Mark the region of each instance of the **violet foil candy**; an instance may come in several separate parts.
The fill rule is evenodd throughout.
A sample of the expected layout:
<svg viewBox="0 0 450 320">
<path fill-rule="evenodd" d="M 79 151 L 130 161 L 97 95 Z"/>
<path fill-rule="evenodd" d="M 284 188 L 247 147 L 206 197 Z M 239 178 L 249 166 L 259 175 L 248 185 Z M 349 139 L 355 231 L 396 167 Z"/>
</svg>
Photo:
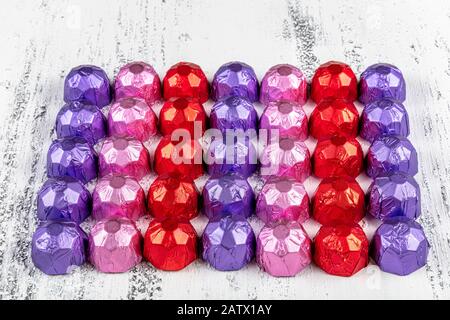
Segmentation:
<svg viewBox="0 0 450 320">
<path fill-rule="evenodd" d="M 64 94 L 64 98 L 65 102 L 70 102 L 77 101 L 83 103 L 83 104 L 94 105 L 100 108 L 110 104 L 111 100 L 111 96 L 110 83 L 105 71 L 98 67 L 90 65 L 81 65 L 71 70 L 65 79 Z"/>
<path fill-rule="evenodd" d="M 385 175 L 393 173 L 402 173 L 413 176 L 418 173 L 418 158 L 416 150 L 409 140 L 406 138 L 398 136 L 386 136 L 379 138 L 373 142 L 369 149 L 367 157 L 367 166 L 366 171 L 368 176 L 373 178 L 381 175 Z"/>
<path fill-rule="evenodd" d="M 40 221 L 53 220 L 67 220 L 72 221 L 78 224 L 82 223 L 91 213 L 92 202 L 92 198 L 90 193 L 84 185 L 74 178 L 66 177 L 56 179 L 51 179 L 47 180 L 38 192 L 37 201 L 37 216 Z"/>
<path fill-rule="evenodd" d="M 47 174 L 49 178 L 60 178 L 69 176 L 79 180 L 85 184 L 97 177 L 97 155 L 92 147 L 84 138 L 78 137 L 73 137 L 71 138 L 59 139 L 52 142 L 47 155 Z"/>
<path fill-rule="evenodd" d="M 230 62 L 221 66 L 215 75 L 212 84 L 211 93 L 213 101 L 217 101 L 230 96 L 237 96 L 245 98 L 252 102 L 257 102 L 259 99 L 259 83 L 253 68 L 246 64 L 241 62 Z"/>
<path fill-rule="evenodd" d="M 365 106 L 363 110 L 361 124 L 361 129 L 360 134 L 362 138 L 371 142 L 382 136 L 389 135 L 395 135 L 407 137 L 410 133 L 408 113 L 403 105 L 399 102 L 391 99 L 386 98 L 384 99 L 375 101 Z"/>
<path fill-rule="evenodd" d="M 212 108 L 210 118 L 211 127 L 220 130 L 223 134 L 230 129 L 234 130 L 239 129 L 246 131 L 251 129 L 255 130 L 257 129 L 258 117 L 256 110 L 250 101 L 241 97 L 235 97 L 233 96 L 216 102 Z"/>
<path fill-rule="evenodd" d="M 214 268 L 221 271 L 233 271 L 240 270 L 250 262 L 254 256 L 255 250 L 255 236 L 251 226 L 245 219 L 237 216 L 228 216 L 218 220 L 210 221 L 206 227 L 202 237 L 203 251 L 203 259 L 209 263 Z"/>
<path fill-rule="evenodd" d="M 292 222 L 285 224 L 281 224 L 273 226 L 265 226 L 261 231 L 257 239 L 256 260 L 259 266 L 265 271 L 271 275 L 277 277 L 291 277 L 296 275 L 308 266 L 311 262 L 312 257 L 311 252 L 311 241 L 304 229 L 298 222 Z"/>
<path fill-rule="evenodd" d="M 86 251 L 88 243 L 88 238 L 84 231 L 74 222 L 68 221 L 48 221 L 42 223 L 36 230 L 32 238 L 32 250 L 31 255 L 34 265 L 43 272 L 49 275 L 62 275 L 70 273 L 77 267 L 82 265 L 86 260 Z"/>
<path fill-rule="evenodd" d="M 143 237 L 133 222 L 125 218 L 112 218 L 98 221 L 91 231 L 89 238 L 89 259 L 96 269 L 105 273 L 118 273 L 127 272 L 142 261 L 142 247 Z"/>
<path fill-rule="evenodd" d="M 404 276 L 411 273 L 426 265 L 430 246 L 422 227 L 416 222 L 405 217 L 395 217 L 384 222 L 376 231 L 371 244 L 371 256 L 382 271 Z"/>
</svg>

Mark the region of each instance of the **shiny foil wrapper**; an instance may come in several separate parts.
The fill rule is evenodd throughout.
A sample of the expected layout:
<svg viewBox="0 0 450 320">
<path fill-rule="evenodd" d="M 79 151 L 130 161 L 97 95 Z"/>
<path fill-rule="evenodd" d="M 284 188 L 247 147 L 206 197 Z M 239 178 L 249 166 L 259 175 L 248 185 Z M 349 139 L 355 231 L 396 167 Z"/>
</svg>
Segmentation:
<svg viewBox="0 0 450 320">
<path fill-rule="evenodd" d="M 39 191 L 37 197 L 37 218 L 42 221 L 51 220 L 55 221 L 64 220 L 72 221 L 78 224 L 82 223 L 91 213 L 92 203 L 92 198 L 90 193 L 84 185 L 74 178 L 64 177 L 65 178 L 54 179 L 50 179 L 46 181 Z"/>
<path fill-rule="evenodd" d="M 369 242 L 362 228 L 358 225 L 351 226 L 347 225 L 337 225 L 333 226 L 325 226 L 321 227 L 314 240 L 314 261 L 324 271 L 332 275 L 348 277 L 355 274 L 368 265 L 368 260 Z"/>
<path fill-rule="evenodd" d="M 206 129 L 207 120 L 207 116 L 202 104 L 195 99 L 179 98 L 174 98 L 165 102 L 160 112 L 159 126 L 160 130 L 163 135 L 172 135 L 173 132 L 178 129 L 183 129 L 189 132 L 191 138 L 197 139 L 202 137 Z"/>
<path fill-rule="evenodd" d="M 127 64 L 120 69 L 115 79 L 115 96 L 116 100 L 135 97 L 144 99 L 150 107 L 155 102 L 161 100 L 161 82 L 159 77 L 153 67 L 143 62 L 133 62 L 128 64 Z"/>
<path fill-rule="evenodd" d="M 414 178 L 401 173 L 397 173 L 387 176 L 382 176 L 375 178 L 370 187 L 368 193 L 368 206 L 367 211 L 374 217 L 381 220 L 385 220 L 393 217 L 402 216 L 412 219 L 417 219 L 421 214 L 421 198 L 420 187 Z"/>
<path fill-rule="evenodd" d="M 84 104 L 96 106 L 100 108 L 110 104 L 111 98 L 110 81 L 105 71 L 98 67 L 90 65 L 82 65 L 72 69 L 66 77 L 64 87 L 64 101 L 68 103 L 71 102 L 80 102 Z"/>
<path fill-rule="evenodd" d="M 386 98 L 391 98 L 400 102 L 404 102 L 406 98 L 406 84 L 403 76 L 400 70 L 395 66 L 385 63 L 378 63 L 369 67 L 361 74 L 359 86 L 360 92 L 359 100 L 364 104 L 368 104 L 372 102 Z"/>
<path fill-rule="evenodd" d="M 259 266 L 266 272 L 275 277 L 292 277 L 299 273 L 309 265 L 312 259 L 311 248 L 312 246 L 311 241 L 304 229 L 298 222 L 291 222 L 272 226 L 265 226 L 261 231 L 257 239 L 256 260 Z"/>
<path fill-rule="evenodd" d="M 373 178 L 378 176 L 391 174 L 392 173 L 402 173 L 413 176 L 418 173 L 418 156 L 415 148 L 407 138 L 399 136 L 387 136 L 376 139 L 369 148 L 367 158 L 367 165 L 366 172 L 368 176 Z"/>
<path fill-rule="evenodd" d="M 240 97 L 230 97 L 216 102 L 212 108 L 210 118 L 211 128 L 218 129 L 224 134 L 225 134 L 227 130 L 233 130 L 240 129 L 244 131 L 251 130 L 249 129 L 257 130 L 258 120 L 258 116 L 254 107 L 250 101 Z"/>
<path fill-rule="evenodd" d="M 322 178 L 344 176 L 349 176 L 355 178 L 361 173 L 363 166 L 363 153 L 360 143 L 354 138 L 348 138 L 341 136 L 334 136 L 330 139 L 328 139 L 319 141 L 313 155 L 313 163 L 314 173 L 317 177 Z"/>
<path fill-rule="evenodd" d="M 313 213 L 314 219 L 323 225 L 337 225 L 342 224 L 353 225 L 363 219 L 365 215 L 365 196 L 364 192 L 356 180 L 350 177 L 342 176 L 344 177 L 327 178 L 322 180 L 316 191 L 315 195 L 312 202 Z"/>
<path fill-rule="evenodd" d="M 138 180 L 142 179 L 146 175 L 150 174 L 150 161 L 148 152 L 141 142 L 135 139 L 122 137 L 110 137 L 105 140 L 99 153 L 99 173 L 101 177 L 112 174 L 113 175 L 119 175 L 130 176 Z"/>
<path fill-rule="evenodd" d="M 250 185 L 246 179 L 236 174 L 228 174 L 211 177 L 206 183 L 203 190 L 203 212 L 210 220 L 216 220 L 229 215 L 236 216 L 240 216 L 244 218 L 250 217 L 253 213 L 255 200 L 253 191 Z"/>
<path fill-rule="evenodd" d="M 93 148 L 84 138 L 78 137 L 73 137 L 71 138 L 59 139 L 52 142 L 47 153 L 47 174 L 49 178 L 56 178 L 71 177 L 76 179 L 85 184 L 97 177 L 97 168 L 98 158 Z"/>
<path fill-rule="evenodd" d="M 255 236 L 252 227 L 244 218 L 237 216 L 227 216 L 227 217 L 209 222 L 205 229 L 202 237 L 203 253 L 203 259 L 214 268 L 221 271 L 234 271 L 239 270 L 246 266 L 253 258 L 255 253 Z"/>
<path fill-rule="evenodd" d="M 371 256 L 382 271 L 403 276 L 410 274 L 426 265 L 430 246 L 423 229 L 420 224 L 405 217 L 395 217 L 384 222 L 375 233 L 371 245 Z"/>
<path fill-rule="evenodd" d="M 100 220 L 113 217 L 123 217 L 135 221 L 146 214 L 145 195 L 144 191 L 137 181 L 134 178 L 114 175 L 116 176 L 109 175 L 99 179 L 93 193 L 93 216 L 96 220 Z"/>
<path fill-rule="evenodd" d="M 186 142 L 182 139 L 179 141 L 172 139 L 171 136 L 165 136 L 159 143 L 156 149 L 154 166 L 155 172 L 159 175 L 168 174 L 172 174 L 172 173 L 188 177 L 194 180 L 203 175 L 204 171 L 203 166 L 203 159 L 202 148 L 198 141 L 192 139 Z"/>
<path fill-rule="evenodd" d="M 261 83 L 260 102 L 267 106 L 270 102 L 283 101 L 287 101 L 297 103 L 301 106 L 305 104 L 308 98 L 307 95 L 307 88 L 308 86 L 306 76 L 297 68 L 288 64 L 282 64 L 271 67 L 265 75 Z"/>
<path fill-rule="evenodd" d="M 57 116 L 55 128 L 58 138 L 65 138 L 77 136 L 86 139 L 90 144 L 95 145 L 100 140 L 106 137 L 106 120 L 103 114 L 96 106 L 90 105 L 85 105 L 79 102 L 71 102 L 62 107 Z"/>
<path fill-rule="evenodd" d="M 34 264 L 37 268 L 46 274 L 51 275 L 62 275 L 71 273 L 76 268 L 82 265 L 86 260 L 86 251 L 88 244 L 88 238 L 84 231 L 74 222 L 70 221 L 47 221 L 42 223 L 36 230 L 32 238 L 32 248 L 31 257 Z"/>
<path fill-rule="evenodd" d="M 190 220 L 196 217 L 199 211 L 199 198 L 197 189 L 192 179 L 178 175 L 167 175 L 159 176 L 152 184 L 148 192 L 148 205 L 151 216 L 152 215 L 157 219 L 161 221 L 167 219 Z"/>
<path fill-rule="evenodd" d="M 207 101 L 209 97 L 209 87 L 208 80 L 200 67 L 194 63 L 184 62 L 180 62 L 169 69 L 163 81 L 164 100 L 168 100 L 172 98 L 190 98 L 197 99 L 201 104 Z"/>
<path fill-rule="evenodd" d="M 146 233 L 144 243 L 144 257 L 157 269 L 168 271 L 177 271 L 183 269 L 196 260 L 198 256 L 197 249 L 197 235 L 195 230 L 189 222 L 181 222 L 171 219 L 167 219 L 161 222 L 153 219 Z"/>
<path fill-rule="evenodd" d="M 284 223 L 294 221 L 302 223 L 309 219 L 310 215 L 309 204 L 309 197 L 302 183 L 290 177 L 272 177 L 266 182 L 258 196 L 256 207 L 256 215 L 264 222 L 270 225 L 274 223 Z"/>
<path fill-rule="evenodd" d="M 214 76 L 211 88 L 211 95 L 213 100 L 216 101 L 232 96 L 237 96 L 245 98 L 252 102 L 256 102 L 259 101 L 259 82 L 253 68 L 246 64 L 241 62 L 234 61 L 225 64 L 221 66 Z"/>
<path fill-rule="evenodd" d="M 315 108 L 310 117 L 310 132 L 313 137 L 319 140 L 324 139 L 328 139 L 336 135 L 351 137 L 356 137 L 358 133 L 359 123 L 359 114 L 353 102 L 340 99 L 327 99 L 321 101 Z"/>
<path fill-rule="evenodd" d="M 395 135 L 407 137 L 410 133 L 409 120 L 408 114 L 404 106 L 399 102 L 388 98 L 384 98 L 373 102 L 365 106 L 362 114 L 361 129 L 361 137 L 368 141 L 372 142 L 378 138 L 387 135 Z"/>
<path fill-rule="evenodd" d="M 308 119 L 302 107 L 298 103 L 283 101 L 269 103 L 265 108 L 260 120 L 260 130 L 263 129 L 268 130 L 268 142 L 273 135 L 272 130 L 278 130 L 278 134 L 280 138 L 291 138 L 295 140 L 305 141 L 308 137 Z"/>
<path fill-rule="evenodd" d="M 298 141 L 288 138 L 283 138 L 276 142 L 272 143 L 265 147 L 260 158 L 261 166 L 261 176 L 267 178 L 271 176 L 275 176 L 292 177 L 301 182 L 305 181 L 311 174 L 311 163 L 310 154 L 308 149 L 304 142 Z"/>
<path fill-rule="evenodd" d="M 89 260 L 98 271 L 106 273 L 122 273 L 130 270 L 142 261 L 142 236 L 140 232 L 132 221 L 127 218 L 116 217 L 98 221 L 91 230 L 89 237 Z"/>
<path fill-rule="evenodd" d="M 125 98 L 115 102 L 110 109 L 108 117 L 108 127 L 110 136 L 127 137 L 133 138 L 145 142 L 150 138 L 157 134 L 157 124 L 158 120 L 155 113 L 149 106 L 145 100 L 140 98 Z"/>
<path fill-rule="evenodd" d="M 311 97 L 314 102 L 319 103 L 323 100 L 331 98 L 334 99 L 343 99 L 349 101 L 355 101 L 358 96 L 358 81 L 353 71 L 350 66 L 342 62 L 330 61 L 320 66 L 316 71 L 312 79 L 311 86 Z"/>
</svg>

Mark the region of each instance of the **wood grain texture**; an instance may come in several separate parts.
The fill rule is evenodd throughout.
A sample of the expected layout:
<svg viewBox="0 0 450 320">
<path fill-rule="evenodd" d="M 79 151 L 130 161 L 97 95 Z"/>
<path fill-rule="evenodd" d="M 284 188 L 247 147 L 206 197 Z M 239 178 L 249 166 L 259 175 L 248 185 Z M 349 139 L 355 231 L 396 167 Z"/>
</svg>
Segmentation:
<svg viewBox="0 0 450 320">
<path fill-rule="evenodd" d="M 24 0 L 3 2 L 0 14 L 0 112 L 0 299 L 192 299 L 225 298 L 229 299 L 352 298 L 386 299 L 397 298 L 450 298 L 450 150 L 449 146 L 450 120 L 450 2 L 443 0 L 427 3 L 423 1 L 393 1 L 389 3 L 379 0 L 319 1 L 232 0 L 224 1 L 150 1 Z M 428 266 L 408 277 L 399 277 L 382 273 L 373 265 L 349 279 L 329 276 L 312 266 L 296 277 L 288 279 L 274 279 L 263 273 L 253 264 L 239 272 L 223 273 L 215 271 L 199 261 L 181 272 L 169 273 L 157 271 L 147 264 L 143 264 L 126 274 L 108 275 L 98 273 L 87 265 L 69 276 L 49 278 L 34 268 L 30 258 L 30 238 L 36 226 L 35 212 L 36 193 L 45 180 L 46 152 L 54 134 L 52 129 L 57 112 L 62 105 L 63 78 L 72 66 L 87 63 L 101 65 L 112 77 L 121 65 L 134 59 L 152 63 L 161 75 L 173 64 L 181 60 L 199 62 L 210 78 L 222 63 L 236 59 L 250 63 L 261 77 L 271 65 L 284 62 L 298 65 L 310 78 L 319 64 L 331 59 L 346 61 L 360 74 L 368 65 L 381 61 L 395 64 L 404 72 L 408 86 L 406 106 L 411 120 L 411 139 L 420 155 L 420 172 L 416 177 L 422 188 L 423 212 L 421 220 L 432 246 Z M 377 223 L 368 219 L 363 225 L 370 235 Z M 306 227 L 312 236 L 318 228 L 312 221 Z M 308 192 L 312 193 L 317 182 L 312 179 L 307 182 Z M 194 223 L 200 232 L 206 221 L 202 217 Z M 366 188 L 369 180 L 362 176 L 360 180 Z M 253 218 L 252 222 L 256 230 L 262 226 Z M 315 141 L 308 141 L 308 146 L 313 149 Z M 310 102 L 306 108 L 310 113 L 312 106 Z"/>
</svg>

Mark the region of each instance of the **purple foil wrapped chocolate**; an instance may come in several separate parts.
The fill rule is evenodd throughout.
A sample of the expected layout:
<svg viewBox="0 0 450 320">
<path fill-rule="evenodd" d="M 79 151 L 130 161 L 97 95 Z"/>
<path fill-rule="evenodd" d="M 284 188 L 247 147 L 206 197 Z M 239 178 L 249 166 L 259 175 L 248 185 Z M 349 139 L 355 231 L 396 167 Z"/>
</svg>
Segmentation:
<svg viewBox="0 0 450 320">
<path fill-rule="evenodd" d="M 255 252 L 255 236 L 251 226 L 245 219 L 237 216 L 228 216 L 218 220 L 210 221 L 206 227 L 202 237 L 203 251 L 203 259 L 209 263 L 214 268 L 221 271 L 233 271 L 240 270 L 252 260 Z"/>
<path fill-rule="evenodd" d="M 49 178 L 60 178 L 69 176 L 78 179 L 83 183 L 87 183 L 97 177 L 97 155 L 91 146 L 84 138 L 78 137 L 73 137 L 71 138 L 59 139 L 52 142 L 47 155 L 47 174 Z"/>
<path fill-rule="evenodd" d="M 402 173 L 413 176 L 418 173 L 418 159 L 416 150 L 409 140 L 406 138 L 398 136 L 385 136 L 377 139 L 373 142 L 369 149 L 367 157 L 367 166 L 366 171 L 368 176 L 373 178 L 381 175 L 385 175 L 393 173 Z"/>
<path fill-rule="evenodd" d="M 37 200 L 37 218 L 42 221 L 51 220 L 55 221 L 62 220 L 68 220 L 80 224 L 90 215 L 92 206 L 92 198 L 90 193 L 85 186 L 73 178 L 69 177 L 65 177 L 58 179 L 50 179 L 45 182 L 38 193 Z"/>
<path fill-rule="evenodd" d="M 245 98 L 252 102 L 257 102 L 259 99 L 259 83 L 253 68 L 246 64 L 241 62 L 230 62 L 221 66 L 215 75 L 212 84 L 211 93 L 213 101 L 217 101 L 232 96 L 237 96 Z"/>
<path fill-rule="evenodd" d="M 64 94 L 64 98 L 65 102 L 71 102 L 75 101 L 90 105 L 94 105 L 100 108 L 110 104 L 111 100 L 111 96 L 110 83 L 105 71 L 98 67 L 89 65 L 81 65 L 71 70 L 65 79 Z"/>
<path fill-rule="evenodd" d="M 384 222 L 376 231 L 371 244 L 371 256 L 379 267 L 383 271 L 403 276 L 411 273 L 426 265 L 430 246 L 422 227 L 416 222 L 405 217 L 395 217 Z"/>
<path fill-rule="evenodd" d="M 229 129 L 233 130 L 238 129 L 245 131 L 252 129 L 257 130 L 258 116 L 256 110 L 250 101 L 241 97 L 231 97 L 218 101 L 212 108 L 210 119 L 211 127 L 220 130 L 223 134 Z"/>
<path fill-rule="evenodd" d="M 82 265 L 86 260 L 86 251 L 88 243 L 88 238 L 84 231 L 74 222 L 64 221 L 48 221 L 42 223 L 35 232 L 32 239 L 32 250 L 31 255 L 34 265 L 43 272 L 49 275 L 61 275 L 71 273 L 77 267 Z"/>
</svg>

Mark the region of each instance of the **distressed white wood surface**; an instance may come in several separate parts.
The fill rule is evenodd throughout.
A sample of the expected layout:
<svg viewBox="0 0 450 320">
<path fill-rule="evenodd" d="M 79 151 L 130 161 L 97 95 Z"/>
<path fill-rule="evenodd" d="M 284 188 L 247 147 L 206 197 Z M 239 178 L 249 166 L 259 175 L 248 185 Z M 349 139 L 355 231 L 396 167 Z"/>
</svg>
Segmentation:
<svg viewBox="0 0 450 320">
<path fill-rule="evenodd" d="M 25 0 L 2 2 L 0 13 L 0 182 L 0 299 L 128 299 L 184 299 L 225 298 L 229 299 L 352 298 L 386 299 L 397 298 L 450 298 L 450 162 L 449 137 L 450 131 L 450 1 L 393 1 L 365 0 L 341 1 L 231 1 L 155 1 L 135 0 L 121 1 L 99 0 Z M 391 62 L 401 68 L 407 80 L 408 88 L 406 105 L 411 121 L 411 138 L 420 155 L 420 173 L 416 176 L 423 193 L 423 214 L 421 220 L 432 246 L 428 266 L 408 277 L 399 277 L 379 272 L 373 265 L 351 278 L 332 277 L 312 266 L 296 277 L 288 279 L 274 279 L 263 273 L 253 264 L 239 272 L 225 273 L 214 271 L 199 261 L 181 272 L 171 273 L 157 271 L 145 263 L 127 274 L 115 275 L 100 274 L 87 265 L 69 276 L 49 277 L 34 269 L 30 257 L 30 239 L 36 225 L 35 214 L 35 194 L 45 180 L 45 154 L 53 136 L 52 128 L 56 113 L 62 105 L 63 81 L 65 74 L 75 65 L 89 63 L 103 66 L 112 78 L 120 65 L 133 60 L 142 60 L 153 64 L 161 75 L 173 64 L 181 60 L 199 63 L 210 78 L 222 63 L 235 59 L 250 63 L 261 77 L 271 65 L 284 62 L 298 65 L 310 77 L 319 64 L 331 59 L 346 61 L 359 73 L 372 63 Z M 369 235 L 374 226 L 373 220 L 364 224 Z M 306 227 L 312 236 L 317 227 L 310 222 Z M 204 218 L 194 222 L 199 230 L 204 226 Z M 312 192 L 316 180 L 308 181 L 308 191 Z M 368 179 L 360 178 L 366 188 Z M 258 228 L 259 224 L 256 220 L 251 222 Z"/>
</svg>

